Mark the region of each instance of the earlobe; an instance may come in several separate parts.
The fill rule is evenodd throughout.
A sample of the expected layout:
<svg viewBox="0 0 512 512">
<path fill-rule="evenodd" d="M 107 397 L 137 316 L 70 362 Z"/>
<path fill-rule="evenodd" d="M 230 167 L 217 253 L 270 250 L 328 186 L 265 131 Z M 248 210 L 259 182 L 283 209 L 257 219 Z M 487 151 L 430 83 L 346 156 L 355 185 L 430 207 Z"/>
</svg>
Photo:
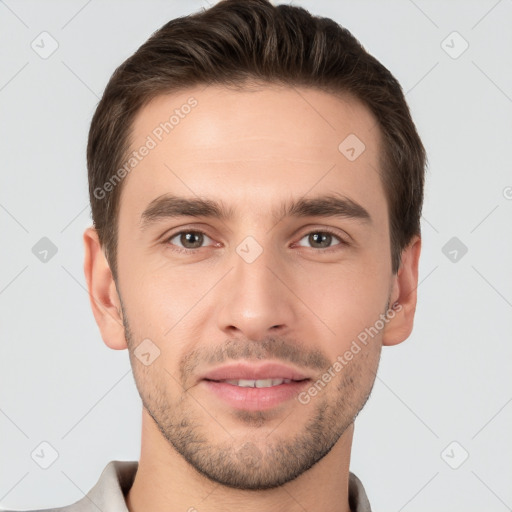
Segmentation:
<svg viewBox="0 0 512 512">
<path fill-rule="evenodd" d="M 382 344 L 388 346 L 399 344 L 410 336 L 413 326 L 417 300 L 418 272 L 419 260 L 421 249 L 421 238 L 416 236 L 411 242 L 403 251 L 400 269 L 394 279 L 393 288 L 390 301 L 392 305 L 396 303 L 395 307 L 388 314 L 389 320 L 383 332 Z"/>
<path fill-rule="evenodd" d="M 88 289 L 90 302 L 94 317 L 101 333 L 104 343 L 112 349 L 119 350 L 127 348 L 121 310 L 121 305 L 117 289 L 111 271 L 100 244 L 97 232 L 93 227 L 86 229 L 83 236 L 85 253 L 84 262 L 84 271 Z"/>
</svg>

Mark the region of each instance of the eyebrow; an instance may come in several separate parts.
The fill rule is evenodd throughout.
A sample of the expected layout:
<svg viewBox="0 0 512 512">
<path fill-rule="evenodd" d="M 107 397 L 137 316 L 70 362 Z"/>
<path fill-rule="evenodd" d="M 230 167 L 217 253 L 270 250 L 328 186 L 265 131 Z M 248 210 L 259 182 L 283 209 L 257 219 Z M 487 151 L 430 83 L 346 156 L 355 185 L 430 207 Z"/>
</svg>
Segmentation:
<svg viewBox="0 0 512 512">
<path fill-rule="evenodd" d="M 230 221 L 234 216 L 235 210 L 211 199 L 196 198 L 188 198 L 165 194 L 152 200 L 141 215 L 141 230 L 145 230 L 150 226 L 162 220 L 183 217 L 197 217 L 216 218 L 222 221 Z M 364 207 L 347 197 L 335 194 L 328 194 L 311 198 L 303 198 L 282 204 L 280 209 L 273 212 L 272 217 L 276 223 L 285 217 L 333 217 L 356 220 L 368 224 L 372 224 L 372 218 Z"/>
</svg>

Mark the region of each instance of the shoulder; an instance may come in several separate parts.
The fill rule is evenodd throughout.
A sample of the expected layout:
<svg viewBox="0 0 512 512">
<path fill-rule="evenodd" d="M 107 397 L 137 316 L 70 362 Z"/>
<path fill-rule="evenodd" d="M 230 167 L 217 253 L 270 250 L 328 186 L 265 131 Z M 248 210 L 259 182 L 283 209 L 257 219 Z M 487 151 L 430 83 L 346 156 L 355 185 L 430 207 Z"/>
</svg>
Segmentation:
<svg viewBox="0 0 512 512">
<path fill-rule="evenodd" d="M 132 485 L 138 466 L 138 461 L 110 461 L 103 470 L 97 482 L 83 498 L 72 504 L 57 508 L 51 508 L 19 511 L 0 509 L 0 512 L 98 512 L 99 509 L 103 512 L 127 512 L 124 496 Z"/>
<path fill-rule="evenodd" d="M 349 471 L 349 503 L 352 512 L 371 512 L 371 507 L 364 487 L 360 479 L 353 473 Z"/>
</svg>

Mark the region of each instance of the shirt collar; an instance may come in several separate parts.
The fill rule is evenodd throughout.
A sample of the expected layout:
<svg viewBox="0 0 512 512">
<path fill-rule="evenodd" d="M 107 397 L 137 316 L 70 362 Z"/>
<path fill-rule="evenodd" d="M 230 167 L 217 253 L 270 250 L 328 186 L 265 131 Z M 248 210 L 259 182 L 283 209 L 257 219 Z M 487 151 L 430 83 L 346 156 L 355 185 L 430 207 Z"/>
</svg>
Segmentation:
<svg viewBox="0 0 512 512">
<path fill-rule="evenodd" d="M 138 466 L 138 461 L 110 461 L 104 469 L 97 483 L 82 500 L 76 503 L 70 511 L 77 512 L 86 512 L 90 510 L 97 510 L 98 508 L 104 512 L 129 512 L 125 501 L 125 497 L 133 483 Z M 362 483 L 356 475 L 350 472 L 349 475 L 349 503 L 352 512 L 371 512 L 371 507 Z"/>
</svg>

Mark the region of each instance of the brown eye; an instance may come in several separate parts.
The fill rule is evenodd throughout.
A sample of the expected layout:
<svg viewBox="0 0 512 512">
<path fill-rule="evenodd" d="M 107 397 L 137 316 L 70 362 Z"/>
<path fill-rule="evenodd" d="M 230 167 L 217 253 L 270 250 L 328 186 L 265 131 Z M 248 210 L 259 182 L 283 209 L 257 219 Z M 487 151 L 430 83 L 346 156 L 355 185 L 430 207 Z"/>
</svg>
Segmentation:
<svg viewBox="0 0 512 512">
<path fill-rule="evenodd" d="M 205 240 L 211 240 L 208 236 L 203 233 L 199 231 L 182 231 L 171 236 L 166 242 L 170 244 L 175 245 L 179 248 L 191 250 L 201 248 Z"/>
<path fill-rule="evenodd" d="M 313 233 L 309 234 L 308 241 L 313 247 L 318 248 L 324 248 L 329 247 L 332 241 L 332 235 L 325 233 Z"/>
<path fill-rule="evenodd" d="M 304 240 L 306 240 L 310 247 L 314 249 L 326 249 L 332 247 L 332 245 L 341 245 L 345 242 L 338 236 L 326 231 L 314 231 L 304 236 L 299 242 L 299 246 L 308 246 L 301 243 Z M 333 244 L 334 239 L 338 241 L 338 243 Z"/>
</svg>

